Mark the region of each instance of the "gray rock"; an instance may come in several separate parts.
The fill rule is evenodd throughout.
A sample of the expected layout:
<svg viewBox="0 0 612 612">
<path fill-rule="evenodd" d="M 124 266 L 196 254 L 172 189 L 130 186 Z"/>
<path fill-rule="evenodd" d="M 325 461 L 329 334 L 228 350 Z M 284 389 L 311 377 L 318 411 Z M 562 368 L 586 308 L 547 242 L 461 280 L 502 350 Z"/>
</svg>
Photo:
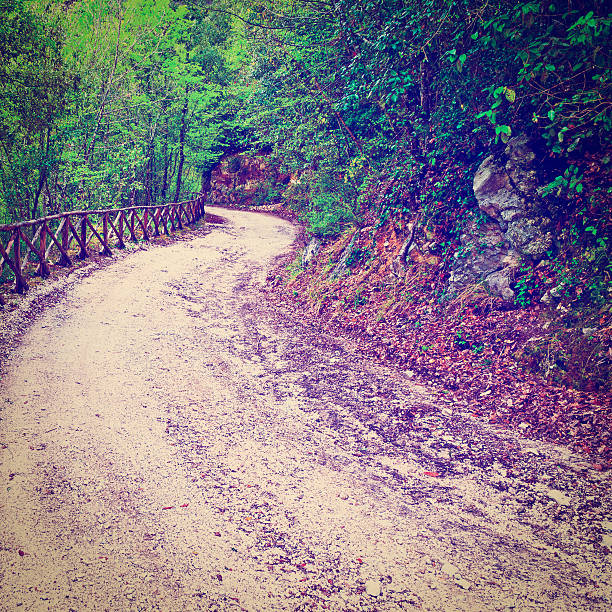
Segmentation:
<svg viewBox="0 0 612 612">
<path fill-rule="evenodd" d="M 348 272 L 349 268 L 347 264 L 349 258 L 356 249 L 357 240 L 360 234 L 359 230 L 356 230 L 353 235 L 348 245 L 346 246 L 341 254 L 339 259 L 331 274 L 331 278 L 336 278 Z"/>
<path fill-rule="evenodd" d="M 509 301 L 514 300 L 515 294 L 510 287 L 510 281 L 512 273 L 512 268 L 505 268 L 488 275 L 485 279 L 485 283 L 491 292 L 492 294 L 501 296 L 504 300 Z"/>
<path fill-rule="evenodd" d="M 542 297 L 539 301 L 543 303 L 549 305 L 553 303 L 554 299 L 552 295 L 550 290 L 548 290 Z"/>
<path fill-rule="evenodd" d="M 520 218 L 524 215 L 524 211 L 518 208 L 508 208 L 500 211 L 500 216 L 503 221 L 507 223 L 514 221 Z"/>
<path fill-rule="evenodd" d="M 312 237 L 305 248 L 302 254 L 301 263 L 303 269 L 307 268 L 314 259 L 320 250 L 322 244 L 320 240 L 316 237 Z"/>
<path fill-rule="evenodd" d="M 379 581 L 371 580 L 367 580 L 365 584 L 366 593 L 371 596 L 376 597 L 380 596 L 382 592 L 382 587 Z"/>
<path fill-rule="evenodd" d="M 445 562 L 442 564 L 441 571 L 444 573 L 452 577 L 453 577 L 458 574 L 459 574 L 459 569 L 453 564 L 449 562 Z"/>
<path fill-rule="evenodd" d="M 494 156 L 488 156 L 483 162 L 476 173 L 473 182 L 473 189 L 479 208 L 489 216 L 495 218 L 500 218 L 502 211 L 508 209 L 525 209 L 525 202 L 523 196 L 512 185 L 504 164 L 496 160 Z"/>
<path fill-rule="evenodd" d="M 563 285 L 558 285 L 556 286 L 550 290 L 550 294 L 553 298 L 558 299 L 562 297 L 563 295 Z"/>
<path fill-rule="evenodd" d="M 552 235 L 548 232 L 544 232 L 538 223 L 538 219 L 533 219 L 521 218 L 509 224 L 505 236 L 509 243 L 513 245 L 516 250 L 523 254 L 528 255 L 533 258 L 540 258 L 552 247 Z"/>
<path fill-rule="evenodd" d="M 537 191 L 538 187 L 536 155 L 528 138 L 523 136 L 510 139 L 502 155 L 491 155 L 482 162 L 473 179 L 473 190 L 480 210 L 486 215 L 485 219 L 469 225 L 460 237 L 462 249 L 458 252 L 452 265 L 449 286 L 450 291 L 459 291 L 465 286 L 483 282 L 493 294 L 507 301 L 513 300 L 515 296 L 510 284 L 523 259 L 539 261 L 552 246 L 553 240 L 549 230 L 550 220 Z"/>
</svg>

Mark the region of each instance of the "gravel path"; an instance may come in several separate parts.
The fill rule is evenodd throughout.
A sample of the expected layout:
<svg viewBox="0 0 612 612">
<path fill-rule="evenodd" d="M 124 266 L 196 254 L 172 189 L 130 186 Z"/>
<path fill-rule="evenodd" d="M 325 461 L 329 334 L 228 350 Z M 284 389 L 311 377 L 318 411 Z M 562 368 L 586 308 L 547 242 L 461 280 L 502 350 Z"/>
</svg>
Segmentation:
<svg viewBox="0 0 612 612">
<path fill-rule="evenodd" d="M 267 307 L 260 290 L 274 257 L 288 250 L 296 235 L 291 224 L 264 214 L 208 209 L 229 221 L 196 231 L 192 239 L 136 251 L 84 276 L 38 315 L 3 364 L 0 397 L 0 606 L 2 610 L 513 610 L 611 610 L 610 478 L 563 448 L 533 442 L 489 428 L 402 373 L 364 360 L 357 346 L 345 339 L 326 337 Z"/>
</svg>

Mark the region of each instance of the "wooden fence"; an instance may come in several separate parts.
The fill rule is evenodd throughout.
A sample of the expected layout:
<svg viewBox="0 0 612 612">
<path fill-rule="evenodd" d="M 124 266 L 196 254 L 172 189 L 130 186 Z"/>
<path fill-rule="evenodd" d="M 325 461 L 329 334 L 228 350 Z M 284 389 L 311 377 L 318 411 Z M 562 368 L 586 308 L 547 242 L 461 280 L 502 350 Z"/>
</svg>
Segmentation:
<svg viewBox="0 0 612 612">
<path fill-rule="evenodd" d="M 5 278 L 5 271 L 11 270 L 14 279 L 16 292 L 23 293 L 28 289 L 27 278 L 35 274 L 46 278 L 50 273 L 50 265 L 71 266 L 73 257 L 80 259 L 87 258 L 98 242 L 99 254 L 112 256 L 112 248 L 125 248 L 125 241 L 149 240 L 162 234 L 168 235 L 187 224 L 193 224 L 204 216 L 204 195 L 197 194 L 187 201 L 156 206 L 133 207 L 117 209 L 71 211 L 0 227 L 0 278 Z M 77 249 L 70 252 L 74 242 Z M 54 262 L 50 262 L 53 256 L 59 258 Z"/>
</svg>

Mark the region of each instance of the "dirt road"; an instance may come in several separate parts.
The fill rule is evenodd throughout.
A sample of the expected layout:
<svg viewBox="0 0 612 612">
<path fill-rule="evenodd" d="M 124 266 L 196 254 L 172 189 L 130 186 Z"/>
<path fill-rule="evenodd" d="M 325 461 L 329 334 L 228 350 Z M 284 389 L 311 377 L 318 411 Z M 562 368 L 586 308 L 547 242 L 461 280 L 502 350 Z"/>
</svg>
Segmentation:
<svg viewBox="0 0 612 612">
<path fill-rule="evenodd" d="M 611 610 L 609 476 L 565 450 L 489 429 L 451 402 L 416 384 L 408 375 L 367 362 L 348 340 L 321 335 L 267 308 L 259 288 L 275 255 L 287 251 L 294 238 L 293 226 L 276 218 L 244 212 L 213 210 L 230 222 L 197 231 L 192 239 L 138 250 L 103 268 L 85 273 L 35 319 L 3 364 L 0 392 L 0 609 L 5 610 L 512 610 Z"/>
</svg>

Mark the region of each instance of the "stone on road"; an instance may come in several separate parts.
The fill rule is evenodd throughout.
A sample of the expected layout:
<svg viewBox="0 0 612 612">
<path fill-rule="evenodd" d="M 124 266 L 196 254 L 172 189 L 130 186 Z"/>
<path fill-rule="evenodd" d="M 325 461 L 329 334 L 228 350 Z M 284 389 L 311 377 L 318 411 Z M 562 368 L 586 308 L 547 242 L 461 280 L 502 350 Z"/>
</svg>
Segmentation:
<svg viewBox="0 0 612 612">
<path fill-rule="evenodd" d="M 610 610 L 610 569 L 598 522 L 607 504 L 607 474 L 587 474 L 578 458 L 560 449 L 484 428 L 456 407 L 445 411 L 432 392 L 399 371 L 369 362 L 349 340 L 320 334 L 265 304 L 261 288 L 275 256 L 288 251 L 296 234 L 291 224 L 268 215 L 215 209 L 228 223 L 196 231 L 191 239 L 141 249 L 85 276 L 38 315 L 3 365 L 0 392 L 0 608 L 4 610 L 415 610 Z"/>
</svg>

